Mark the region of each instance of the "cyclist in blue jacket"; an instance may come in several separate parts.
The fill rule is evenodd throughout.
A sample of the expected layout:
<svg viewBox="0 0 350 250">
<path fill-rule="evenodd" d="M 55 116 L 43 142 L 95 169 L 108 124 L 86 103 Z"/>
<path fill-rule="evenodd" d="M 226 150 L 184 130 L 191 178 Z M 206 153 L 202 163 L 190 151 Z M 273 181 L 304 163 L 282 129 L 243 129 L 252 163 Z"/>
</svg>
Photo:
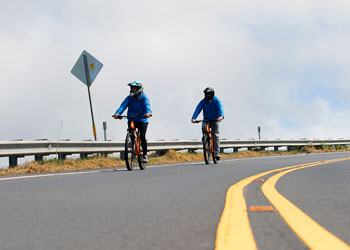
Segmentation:
<svg viewBox="0 0 350 250">
<path fill-rule="evenodd" d="M 199 114 L 203 109 L 203 121 L 202 128 L 203 134 L 207 122 L 211 128 L 215 143 L 215 158 L 220 161 L 220 150 L 219 127 L 219 122 L 224 119 L 224 112 L 222 103 L 219 98 L 215 96 L 215 92 L 213 88 L 207 87 L 204 91 L 204 99 L 201 100 L 197 106 L 193 114 L 191 121 L 194 123 Z"/>
<path fill-rule="evenodd" d="M 147 151 L 147 144 L 146 135 L 148 124 L 148 119 L 152 114 L 149 99 L 143 91 L 143 87 L 141 83 L 137 81 L 133 81 L 128 84 L 130 88 L 130 94 L 125 99 L 115 113 L 113 117 L 117 119 L 121 119 L 121 115 L 128 107 L 127 116 L 134 117 L 136 118 L 128 118 L 128 127 L 130 129 L 131 119 L 134 121 L 135 127 L 139 129 L 140 133 L 142 150 L 143 150 L 143 162 L 148 162 Z"/>
</svg>

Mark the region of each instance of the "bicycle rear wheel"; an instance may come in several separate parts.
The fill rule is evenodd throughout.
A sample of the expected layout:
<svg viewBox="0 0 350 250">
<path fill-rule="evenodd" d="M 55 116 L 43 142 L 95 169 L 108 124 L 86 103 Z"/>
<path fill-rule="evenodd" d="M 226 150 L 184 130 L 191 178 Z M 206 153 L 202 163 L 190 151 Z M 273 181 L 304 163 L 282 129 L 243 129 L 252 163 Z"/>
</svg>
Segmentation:
<svg viewBox="0 0 350 250">
<path fill-rule="evenodd" d="M 126 166 L 129 171 L 132 171 L 133 169 L 133 163 L 135 160 L 135 147 L 134 138 L 132 134 L 128 132 L 125 141 L 125 149 L 124 154 L 125 152 L 125 160 Z"/>
<path fill-rule="evenodd" d="M 210 151 L 210 141 L 207 135 L 204 134 L 202 139 L 203 145 L 203 151 L 205 163 L 208 164 L 210 163 L 210 158 L 211 154 Z"/>
</svg>

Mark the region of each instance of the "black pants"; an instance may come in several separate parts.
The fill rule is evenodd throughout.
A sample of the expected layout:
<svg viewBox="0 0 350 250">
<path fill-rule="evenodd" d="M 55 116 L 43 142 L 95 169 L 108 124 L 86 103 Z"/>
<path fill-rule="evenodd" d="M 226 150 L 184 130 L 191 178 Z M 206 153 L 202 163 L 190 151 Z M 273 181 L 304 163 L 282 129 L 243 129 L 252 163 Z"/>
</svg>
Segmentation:
<svg viewBox="0 0 350 250">
<path fill-rule="evenodd" d="M 147 144 L 146 135 L 148 124 L 149 123 L 135 122 L 134 121 L 135 127 L 136 129 L 137 127 L 140 133 L 141 142 L 141 146 L 143 151 L 143 155 L 147 155 Z M 129 120 L 128 124 L 128 128 L 130 128 L 130 124 L 131 122 Z"/>
</svg>

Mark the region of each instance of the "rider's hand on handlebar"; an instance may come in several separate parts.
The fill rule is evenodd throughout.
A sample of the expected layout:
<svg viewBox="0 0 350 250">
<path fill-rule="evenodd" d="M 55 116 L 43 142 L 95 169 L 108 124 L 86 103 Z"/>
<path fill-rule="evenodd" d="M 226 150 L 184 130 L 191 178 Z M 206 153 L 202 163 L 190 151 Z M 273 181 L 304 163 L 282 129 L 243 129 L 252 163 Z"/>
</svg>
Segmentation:
<svg viewBox="0 0 350 250">
<path fill-rule="evenodd" d="M 153 115 L 149 113 L 148 113 L 146 115 L 145 113 L 145 118 L 149 118 Z"/>
<path fill-rule="evenodd" d="M 221 121 L 225 118 L 222 116 L 221 116 L 217 118 L 217 121 Z"/>
<path fill-rule="evenodd" d="M 195 119 L 191 119 L 191 122 L 194 123 L 195 123 Z"/>
<path fill-rule="evenodd" d="M 122 119 L 121 115 L 117 114 L 114 114 L 112 117 L 115 119 Z"/>
</svg>

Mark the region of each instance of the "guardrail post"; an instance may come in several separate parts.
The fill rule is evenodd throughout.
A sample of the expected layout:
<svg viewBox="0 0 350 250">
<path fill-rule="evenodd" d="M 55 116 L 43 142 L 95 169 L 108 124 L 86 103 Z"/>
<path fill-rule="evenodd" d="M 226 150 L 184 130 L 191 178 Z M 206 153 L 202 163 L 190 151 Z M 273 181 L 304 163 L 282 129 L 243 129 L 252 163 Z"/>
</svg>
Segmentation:
<svg viewBox="0 0 350 250">
<path fill-rule="evenodd" d="M 253 147 L 247 147 L 248 152 L 249 151 L 253 150 Z"/>
<path fill-rule="evenodd" d="M 120 158 L 121 160 L 125 160 L 125 151 L 121 151 L 123 152 L 120 152 Z"/>
<path fill-rule="evenodd" d="M 58 159 L 61 160 L 65 160 L 66 158 L 66 154 L 58 154 Z"/>
<path fill-rule="evenodd" d="M 168 151 L 169 150 L 156 150 L 155 154 L 157 155 L 155 156 L 161 156 L 165 155 Z"/>
<path fill-rule="evenodd" d="M 301 150 L 304 148 L 301 146 L 287 146 L 287 150 L 290 151 L 297 150 Z"/>
<path fill-rule="evenodd" d="M 10 156 L 9 159 L 9 167 L 14 167 L 18 165 L 18 157 L 16 156 Z"/>
<path fill-rule="evenodd" d="M 40 162 L 44 161 L 43 160 L 43 155 L 35 155 L 35 161 Z"/>
<path fill-rule="evenodd" d="M 80 156 L 81 159 L 87 159 L 88 158 L 88 154 L 86 153 L 81 153 Z"/>
<path fill-rule="evenodd" d="M 195 149 L 188 149 L 188 153 L 195 153 Z"/>
<path fill-rule="evenodd" d="M 238 149 L 240 148 L 233 148 L 233 152 L 236 152 L 234 153 L 238 152 Z"/>
<path fill-rule="evenodd" d="M 279 151 L 279 147 L 278 146 L 274 146 L 274 151 Z"/>
</svg>

